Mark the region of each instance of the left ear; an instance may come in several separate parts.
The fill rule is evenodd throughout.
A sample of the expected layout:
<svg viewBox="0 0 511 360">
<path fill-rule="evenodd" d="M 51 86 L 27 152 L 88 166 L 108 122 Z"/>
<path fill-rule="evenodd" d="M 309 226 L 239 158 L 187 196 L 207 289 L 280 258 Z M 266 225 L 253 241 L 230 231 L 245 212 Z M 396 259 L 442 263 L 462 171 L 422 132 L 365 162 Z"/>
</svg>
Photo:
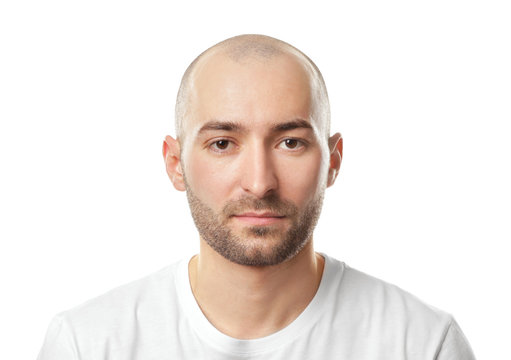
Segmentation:
<svg viewBox="0 0 511 360">
<path fill-rule="evenodd" d="M 329 139 L 330 164 L 328 172 L 327 186 L 329 187 L 333 185 L 338 175 L 342 159 L 343 149 L 343 141 L 342 137 L 340 133 L 337 133 L 332 136 Z"/>
</svg>

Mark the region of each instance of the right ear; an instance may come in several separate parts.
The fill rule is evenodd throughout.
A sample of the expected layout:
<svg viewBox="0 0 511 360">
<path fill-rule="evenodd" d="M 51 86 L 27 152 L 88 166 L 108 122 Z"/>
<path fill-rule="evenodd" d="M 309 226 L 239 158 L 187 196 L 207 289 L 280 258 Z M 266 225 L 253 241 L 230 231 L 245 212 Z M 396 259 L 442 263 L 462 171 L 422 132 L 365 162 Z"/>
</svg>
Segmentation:
<svg viewBox="0 0 511 360">
<path fill-rule="evenodd" d="M 170 136 L 166 136 L 164 141 L 162 150 L 167 173 L 171 181 L 176 189 L 180 191 L 185 191 L 186 188 L 185 185 L 182 168 L 180 157 L 181 153 L 181 149 L 179 141 L 175 139 Z"/>
</svg>

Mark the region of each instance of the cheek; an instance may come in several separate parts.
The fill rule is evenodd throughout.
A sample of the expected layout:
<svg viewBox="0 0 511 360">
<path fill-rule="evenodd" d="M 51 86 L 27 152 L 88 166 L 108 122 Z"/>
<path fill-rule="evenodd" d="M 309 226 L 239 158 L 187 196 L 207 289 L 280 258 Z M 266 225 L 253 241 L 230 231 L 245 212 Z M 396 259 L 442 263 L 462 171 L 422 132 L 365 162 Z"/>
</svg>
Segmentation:
<svg viewBox="0 0 511 360">
<path fill-rule="evenodd" d="M 222 162 L 214 161 L 204 156 L 195 156 L 191 154 L 189 155 L 185 164 L 185 174 L 188 185 L 195 194 L 200 198 L 206 201 L 209 205 L 221 203 L 220 199 L 225 199 L 227 191 L 232 180 L 232 172 L 229 168 L 229 164 L 222 164 Z"/>
<path fill-rule="evenodd" d="M 279 173 L 279 177 L 280 191 L 283 198 L 288 199 L 292 201 L 299 206 L 307 203 L 316 197 L 318 193 L 322 191 L 326 184 L 326 170 L 325 165 L 321 160 L 321 154 L 318 152 L 311 155 L 305 159 L 296 159 L 296 161 L 287 162 Z"/>
</svg>

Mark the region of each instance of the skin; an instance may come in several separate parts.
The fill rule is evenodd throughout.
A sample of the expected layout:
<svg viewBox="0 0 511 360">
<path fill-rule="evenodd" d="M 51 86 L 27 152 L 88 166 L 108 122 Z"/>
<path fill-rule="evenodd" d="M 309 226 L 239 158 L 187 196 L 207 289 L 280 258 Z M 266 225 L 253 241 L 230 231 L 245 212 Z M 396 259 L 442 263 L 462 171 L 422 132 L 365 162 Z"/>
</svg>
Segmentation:
<svg viewBox="0 0 511 360">
<path fill-rule="evenodd" d="M 221 214 L 225 205 L 243 198 L 262 199 L 274 196 L 295 206 L 297 214 L 293 215 L 243 208 L 233 216 L 227 217 L 225 226 L 241 241 L 248 257 L 254 254 L 271 255 L 274 249 L 309 205 L 323 196 L 325 188 L 334 184 L 341 163 L 342 139 L 339 133 L 327 138 L 321 120 L 313 117 L 314 94 L 311 88 L 312 78 L 300 58 L 289 53 L 266 59 L 247 59 L 238 63 L 221 53 L 213 51 L 202 59 L 193 75 L 193 90 L 190 95 L 190 114 L 182 128 L 186 135 L 181 142 L 167 135 L 163 144 L 163 154 L 168 175 L 177 190 L 190 192 L 216 214 Z M 324 266 L 324 259 L 314 252 L 312 234 L 297 254 L 275 265 L 258 266 L 244 265 L 229 260 L 217 252 L 201 236 L 199 253 L 189 263 L 190 284 L 194 295 L 205 316 L 220 331 L 237 339 L 251 339 L 266 336 L 280 330 L 290 323 L 306 308 L 318 289 Z M 251 234 L 247 229 L 254 226 L 271 229 L 271 235 L 260 237 Z M 281 124 L 302 124 L 298 127 L 276 130 Z"/>
</svg>

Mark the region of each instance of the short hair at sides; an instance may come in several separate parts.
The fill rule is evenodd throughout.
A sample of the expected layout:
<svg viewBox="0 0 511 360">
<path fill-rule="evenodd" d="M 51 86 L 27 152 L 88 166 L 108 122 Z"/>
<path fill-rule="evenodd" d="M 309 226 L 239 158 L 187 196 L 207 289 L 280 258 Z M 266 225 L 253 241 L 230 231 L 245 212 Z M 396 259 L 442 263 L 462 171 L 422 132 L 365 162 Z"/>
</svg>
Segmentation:
<svg viewBox="0 0 511 360">
<path fill-rule="evenodd" d="M 329 137 L 330 127 L 330 106 L 325 82 L 319 69 L 309 57 L 293 46 L 285 42 L 275 38 L 263 35 L 253 34 L 246 34 L 229 38 L 212 46 L 204 51 L 192 61 L 183 75 L 177 96 L 175 110 L 175 129 L 177 138 L 182 139 L 184 135 L 183 130 L 183 124 L 187 115 L 188 111 L 190 91 L 193 85 L 192 76 L 197 64 L 203 58 L 214 51 L 218 51 L 226 55 L 235 62 L 241 62 L 247 58 L 257 58 L 268 59 L 285 53 L 292 54 L 302 59 L 310 72 L 314 80 L 314 89 L 316 101 L 314 103 L 314 116 L 324 123 L 326 136 Z"/>
</svg>

